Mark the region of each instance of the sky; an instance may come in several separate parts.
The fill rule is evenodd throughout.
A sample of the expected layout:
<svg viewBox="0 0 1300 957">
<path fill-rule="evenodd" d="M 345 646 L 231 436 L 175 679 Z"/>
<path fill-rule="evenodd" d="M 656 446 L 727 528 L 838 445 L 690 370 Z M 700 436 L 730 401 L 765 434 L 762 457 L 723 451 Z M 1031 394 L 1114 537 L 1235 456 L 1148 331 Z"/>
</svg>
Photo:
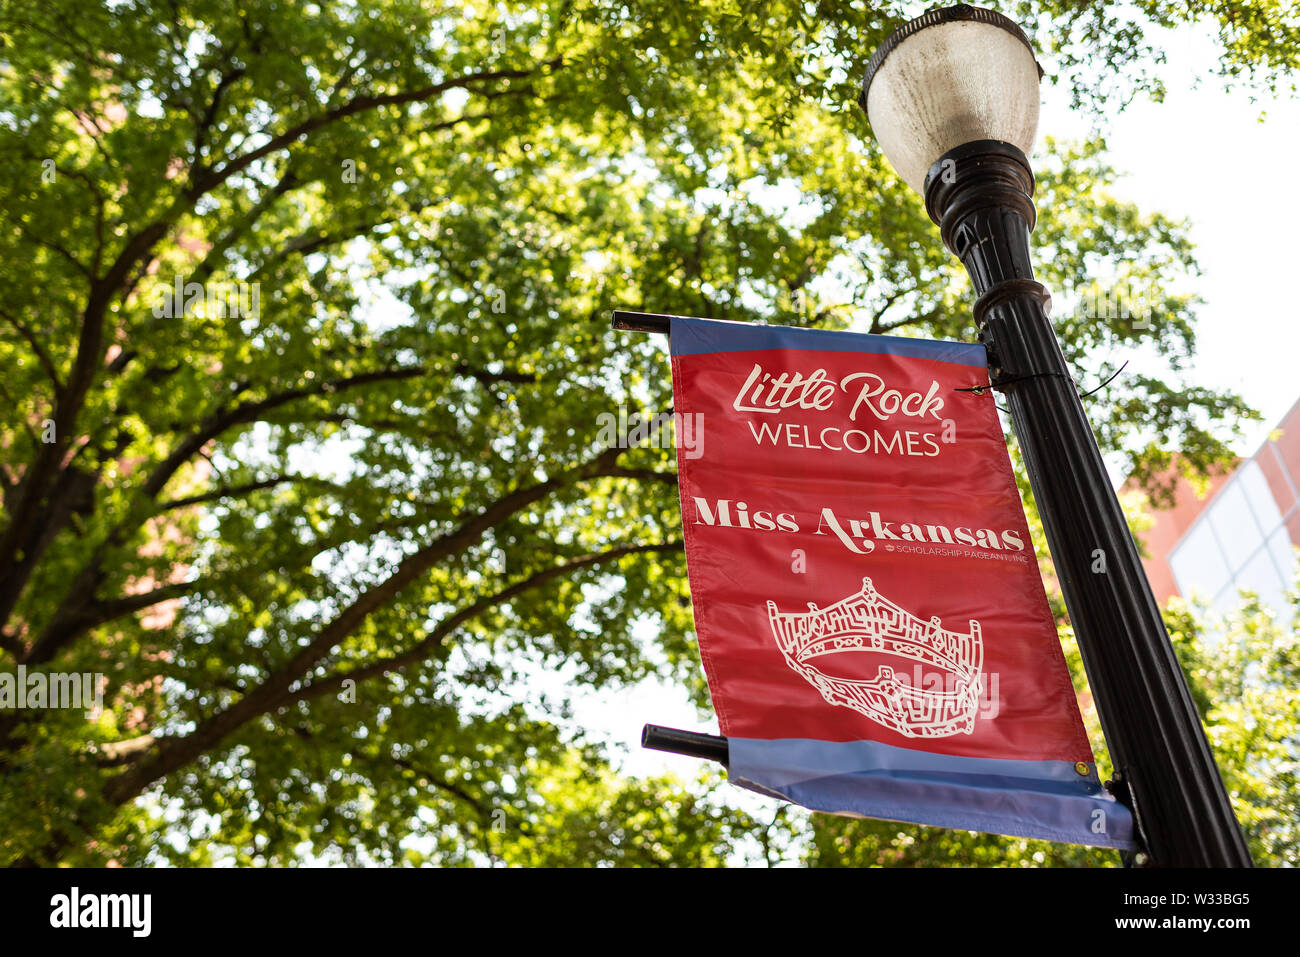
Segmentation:
<svg viewBox="0 0 1300 957">
<path fill-rule="evenodd" d="M 1214 37 L 1206 30 L 1185 29 L 1163 33 L 1169 60 L 1162 70 L 1169 91 L 1163 104 L 1140 98 L 1108 121 L 1104 129 L 1113 166 L 1127 173 L 1115 192 L 1145 209 L 1188 220 L 1203 274 L 1194 284 L 1205 302 L 1199 311 L 1197 355 L 1189 379 L 1197 385 L 1235 390 L 1263 414 L 1263 421 L 1251 427 L 1237 452 L 1252 454 L 1300 396 L 1300 377 L 1295 364 L 1300 348 L 1300 307 L 1290 285 L 1295 267 L 1294 223 L 1300 222 L 1300 195 L 1289 183 L 1300 164 L 1300 96 L 1262 96 L 1252 104 L 1249 89 L 1226 91 L 1224 81 L 1211 73 L 1217 61 Z M 1071 112 L 1066 91 L 1044 86 L 1039 135 L 1085 136 L 1093 119 Z"/>
<path fill-rule="evenodd" d="M 1212 72 L 1218 62 L 1214 37 L 1208 30 L 1186 28 L 1164 33 L 1166 97 L 1160 104 L 1141 97 L 1102 123 L 1112 165 L 1124 174 L 1114 192 L 1142 208 L 1188 221 L 1203 273 L 1192 285 L 1205 302 L 1199 310 L 1197 356 L 1187 375 L 1190 384 L 1237 391 L 1262 414 L 1263 421 L 1250 425 L 1235 451 L 1250 456 L 1300 397 L 1300 308 L 1290 289 L 1297 249 L 1288 236 L 1300 221 L 1300 193 L 1289 187 L 1300 166 L 1300 96 L 1252 94 L 1248 86 L 1232 91 Z M 679 689 L 651 681 L 614 693 L 584 692 L 575 703 L 575 722 L 609 742 L 615 764 L 627 773 L 695 775 L 702 761 L 641 749 L 638 738 L 644 722 L 717 733 L 715 718 L 697 713 Z M 1097 118 L 1071 111 L 1068 91 L 1043 84 L 1039 137 L 1080 138 L 1087 136 Z M 772 804 L 736 789 L 728 789 L 727 800 L 752 810 Z M 551 675 L 557 692 L 565 685 L 562 675 Z"/>
</svg>

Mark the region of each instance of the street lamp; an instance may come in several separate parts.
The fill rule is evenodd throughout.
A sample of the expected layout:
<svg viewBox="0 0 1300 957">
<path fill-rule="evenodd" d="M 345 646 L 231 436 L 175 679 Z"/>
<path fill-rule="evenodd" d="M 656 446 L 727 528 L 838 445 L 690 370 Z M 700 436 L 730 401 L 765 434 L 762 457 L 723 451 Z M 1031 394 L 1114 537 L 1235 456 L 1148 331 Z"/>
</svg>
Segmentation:
<svg viewBox="0 0 1300 957">
<path fill-rule="evenodd" d="M 960 4 L 931 11 L 899 28 L 869 60 L 861 101 L 884 153 L 904 180 L 919 192 L 948 249 L 964 262 L 978 296 L 973 312 L 980 340 L 988 350 L 991 380 L 1006 398 L 1114 765 L 1118 796 L 1131 805 L 1150 863 L 1161 866 L 1251 866 L 1250 858 L 1081 402 L 1047 316 L 1051 297 L 1033 277 L 1028 238 L 1036 220 L 1033 175 L 1027 156 L 1037 131 L 1039 69 L 1029 40 L 1014 22 L 994 11 Z"/>
</svg>

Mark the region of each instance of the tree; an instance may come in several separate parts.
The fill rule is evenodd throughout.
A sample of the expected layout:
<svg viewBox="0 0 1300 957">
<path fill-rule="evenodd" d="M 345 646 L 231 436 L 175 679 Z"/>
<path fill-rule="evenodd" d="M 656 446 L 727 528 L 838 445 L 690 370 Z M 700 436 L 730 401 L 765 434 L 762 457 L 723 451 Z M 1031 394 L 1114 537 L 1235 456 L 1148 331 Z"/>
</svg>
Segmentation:
<svg viewBox="0 0 1300 957">
<path fill-rule="evenodd" d="M 0 652 L 8 669 L 102 673 L 108 694 L 102 715 L 43 707 L 0 713 L 0 862 L 194 861 L 209 853 L 283 863 L 309 853 L 396 862 L 432 825 L 466 843 L 504 806 L 523 807 L 573 776 L 573 753 L 589 765 L 596 804 L 660 787 L 608 781 L 599 755 L 556 723 L 564 704 L 529 701 L 528 673 L 564 667 L 576 682 L 607 687 L 659 672 L 704 693 L 693 648 L 670 452 L 599 446 L 596 416 L 625 404 L 663 411 L 672 402 L 659 347 L 611 335 L 607 317 L 617 307 L 959 338 L 970 336 L 966 287 L 912 196 L 877 153 L 853 104 L 864 60 L 902 16 L 901 4 L 543 1 L 457 4 L 400 0 L 354 4 L 0 1 L 0 216 L 0 396 Z M 1112 198 L 1101 144 L 1051 144 L 1041 163 L 1043 279 L 1068 296 L 1101 275 L 1144 283 L 1159 306 L 1150 332 L 1122 318 L 1056 318 L 1081 381 L 1094 381 L 1107 348 L 1148 340 L 1172 362 L 1171 377 L 1121 379 L 1094 405 L 1105 445 L 1142 476 L 1156 474 L 1169 447 L 1197 470 L 1219 463 L 1245 406 L 1238 397 L 1184 386 L 1177 369 L 1194 349 L 1193 303 L 1177 286 L 1195 264 L 1182 225 Z M 1151 26 L 1205 14 L 1226 24 L 1227 67 L 1269 84 L 1291 76 L 1297 27 L 1290 13 L 1239 19 L 1228 3 L 1185 8 L 1153 0 L 1132 5 L 1050 2 L 1018 5 L 1058 77 L 1088 104 L 1153 86 Z M 688 827 L 654 817 L 679 859 L 716 861 L 728 845 L 719 829 Z M 1101 36 L 1115 71 L 1101 79 L 1079 69 Z M 439 837 L 428 860 L 474 860 L 466 848 Z M 612 854 L 576 842 L 575 859 Z M 640 621 L 655 625 L 653 642 L 634 636 Z"/>
<path fill-rule="evenodd" d="M 1255 862 L 1262 866 L 1295 866 L 1300 863 L 1300 789 L 1300 639 L 1300 592 L 1293 592 L 1286 613 L 1290 623 L 1279 621 L 1276 613 L 1260 605 L 1257 597 L 1250 593 L 1238 611 L 1213 629 L 1182 602 L 1172 602 L 1167 618 L 1174 646 L 1189 677 L 1194 698 Z"/>
</svg>

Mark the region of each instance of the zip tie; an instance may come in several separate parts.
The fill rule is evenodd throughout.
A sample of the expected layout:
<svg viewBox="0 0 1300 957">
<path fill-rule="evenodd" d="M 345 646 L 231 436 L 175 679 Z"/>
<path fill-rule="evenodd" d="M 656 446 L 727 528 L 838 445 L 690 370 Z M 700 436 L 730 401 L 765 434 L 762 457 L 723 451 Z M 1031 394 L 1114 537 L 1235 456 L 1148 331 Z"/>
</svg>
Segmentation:
<svg viewBox="0 0 1300 957">
<path fill-rule="evenodd" d="M 999 389 L 1014 383 L 1042 377 L 1049 377 L 1053 376 L 1069 378 L 1066 374 L 1057 372 L 1045 372 L 1013 377 L 993 382 L 987 385 L 955 389 L 953 391 L 970 392 L 976 395 L 982 395 L 986 390 Z"/>
<path fill-rule="evenodd" d="M 1069 379 L 1070 377 L 1064 373 L 1054 372 L 1046 372 L 1013 377 L 999 380 L 988 385 L 962 388 L 955 388 L 954 391 L 969 392 L 981 396 L 986 390 L 995 389 L 1000 389 L 1008 385 L 1037 378 L 1055 376 Z M 1094 394 L 1107 386 L 1127 367 L 1127 359 L 1116 371 L 1097 387 L 1086 393 L 1080 394 L 1080 398 L 1085 398 Z"/>
</svg>

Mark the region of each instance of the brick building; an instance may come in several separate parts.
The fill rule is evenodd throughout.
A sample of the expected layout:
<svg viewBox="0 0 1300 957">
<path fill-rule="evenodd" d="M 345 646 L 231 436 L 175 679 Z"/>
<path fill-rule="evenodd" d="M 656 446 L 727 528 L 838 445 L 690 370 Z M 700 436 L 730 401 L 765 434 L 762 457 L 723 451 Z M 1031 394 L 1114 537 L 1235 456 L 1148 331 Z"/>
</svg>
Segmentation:
<svg viewBox="0 0 1300 957">
<path fill-rule="evenodd" d="M 1156 598 L 1162 606 L 1172 595 L 1198 595 L 1209 602 L 1212 613 L 1223 614 L 1238 606 L 1240 589 L 1255 591 L 1264 603 L 1287 619 L 1285 594 L 1295 576 L 1297 557 L 1292 547 L 1300 546 L 1300 404 L 1298 400 L 1255 454 L 1241 461 L 1233 472 L 1215 478 L 1202 498 L 1185 479 L 1177 483 L 1173 508 L 1151 511 L 1154 525 L 1140 536 L 1150 557 L 1143 560 Z"/>
</svg>

